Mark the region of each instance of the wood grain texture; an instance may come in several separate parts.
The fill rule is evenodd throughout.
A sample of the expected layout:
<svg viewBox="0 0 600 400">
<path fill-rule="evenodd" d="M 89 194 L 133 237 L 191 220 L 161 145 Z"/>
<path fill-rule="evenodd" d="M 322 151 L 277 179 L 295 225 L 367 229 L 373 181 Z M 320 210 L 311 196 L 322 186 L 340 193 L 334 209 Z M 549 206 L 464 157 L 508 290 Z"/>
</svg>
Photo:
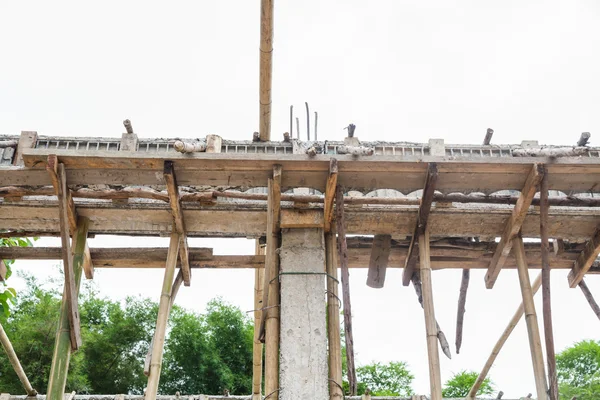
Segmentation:
<svg viewBox="0 0 600 400">
<path fill-rule="evenodd" d="M 386 273 L 391 249 L 391 235 L 375 235 L 373 241 L 366 284 L 370 287 L 375 288 L 383 288 L 384 286 Z"/>
<path fill-rule="evenodd" d="M 336 192 L 337 181 L 338 175 L 338 170 L 337 161 L 334 157 L 330 161 L 329 175 L 327 179 L 326 187 L 325 191 L 323 213 L 324 211 L 324 226 L 325 232 L 329 232 L 331 229 L 331 225 L 334 214 L 333 211 Z"/>
<path fill-rule="evenodd" d="M 588 271 L 600 253 L 600 228 L 596 230 L 575 262 L 572 269 L 569 274 L 568 277 L 569 286 L 572 288 L 576 287 Z"/>
</svg>

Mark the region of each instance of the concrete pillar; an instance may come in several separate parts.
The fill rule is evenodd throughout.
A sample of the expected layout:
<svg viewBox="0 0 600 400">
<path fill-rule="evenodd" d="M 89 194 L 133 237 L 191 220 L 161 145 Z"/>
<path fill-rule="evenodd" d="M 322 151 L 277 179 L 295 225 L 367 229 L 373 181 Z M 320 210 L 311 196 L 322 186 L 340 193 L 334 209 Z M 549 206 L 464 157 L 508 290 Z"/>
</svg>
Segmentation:
<svg viewBox="0 0 600 400">
<path fill-rule="evenodd" d="M 284 400 L 310 399 L 315 400 L 329 400 L 328 383 L 326 310 L 325 303 L 326 278 L 324 274 L 325 270 L 325 246 L 323 229 L 303 228 L 301 229 L 283 229 L 280 252 L 281 286 L 281 308 L 280 367 L 280 388 L 279 399 Z"/>
</svg>

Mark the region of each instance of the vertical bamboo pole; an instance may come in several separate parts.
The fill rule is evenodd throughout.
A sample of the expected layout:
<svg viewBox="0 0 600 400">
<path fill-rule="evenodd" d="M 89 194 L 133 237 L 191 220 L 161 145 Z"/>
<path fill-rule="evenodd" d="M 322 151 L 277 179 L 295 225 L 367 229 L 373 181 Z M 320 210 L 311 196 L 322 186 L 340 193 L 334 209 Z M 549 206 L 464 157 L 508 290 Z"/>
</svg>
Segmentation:
<svg viewBox="0 0 600 400">
<path fill-rule="evenodd" d="M 523 315 L 524 311 L 523 302 L 519 307 L 512 318 L 494 347 L 487 361 L 474 384 L 467 395 L 466 400 L 474 400 L 480 388 L 496 358 L 508 338 L 511 334 Z M 537 277 L 532 285 L 532 294 L 535 295 L 541 286 L 542 275 L 540 273 Z"/>
<path fill-rule="evenodd" d="M 259 132 L 261 141 L 269 141 L 271 128 L 271 104 L 272 68 L 273 38 L 273 18 L 274 0 L 261 0 L 261 18 L 260 41 L 260 54 L 259 99 Z"/>
<path fill-rule="evenodd" d="M 513 251 L 516 259 L 525 315 L 525 319 L 527 324 L 529 340 L 538 400 L 547 400 L 547 388 L 542 348 L 539 329 L 535 307 L 533 299 L 533 293 L 530 281 L 524 246 L 520 236 L 513 239 Z"/>
<path fill-rule="evenodd" d="M 267 242 L 264 292 L 268 290 L 268 303 L 262 307 L 268 307 L 262 312 L 266 312 L 265 325 L 265 394 L 271 400 L 279 400 L 279 364 L 280 310 L 279 257 L 277 253 L 279 246 L 279 229 L 280 203 L 281 167 L 277 166 L 274 170 L 273 179 L 268 180 L 269 192 L 269 199 L 267 209 Z"/>
<path fill-rule="evenodd" d="M 60 316 L 59 325 L 57 330 L 53 356 L 47 391 L 47 400 L 63 400 L 64 391 L 66 383 L 71 353 L 71 345 L 70 328 L 68 304 L 66 300 L 68 288 L 64 288 L 60 312 Z M 73 266 L 76 289 L 78 294 L 82 273 L 82 268 L 85 257 L 85 252 L 89 223 L 89 219 L 85 217 L 78 218 L 78 225 L 76 233 L 73 239 Z"/>
<path fill-rule="evenodd" d="M 325 234 L 326 256 L 327 290 L 327 309 L 329 361 L 329 391 L 331 400 L 339 399 L 343 399 L 342 382 L 342 367 L 341 346 L 340 323 L 340 302 L 338 292 L 337 271 L 338 267 L 336 241 L 336 235 L 334 230 Z"/>
<path fill-rule="evenodd" d="M 430 380 L 431 400 L 442 400 L 442 393 L 440 365 L 440 361 L 437 343 L 438 340 L 437 335 L 438 331 L 435 317 L 433 297 L 430 257 L 429 230 L 427 227 L 425 232 L 418 237 L 419 245 L 420 273 L 422 284 L 423 305 L 425 318 L 425 323 L 427 339 L 427 345 L 429 361 L 429 370 Z"/>
<path fill-rule="evenodd" d="M 262 383 L 263 349 L 263 345 L 255 333 L 254 337 L 253 348 L 253 367 L 252 400 L 262 400 L 261 393 Z M 264 276 L 264 269 L 256 268 L 255 273 L 254 300 L 254 326 L 255 332 L 258 332 L 260 325 L 260 320 L 262 312 L 259 310 L 263 307 L 262 303 Z M 260 255 L 265 255 L 265 248 L 256 240 L 255 254 Z"/>
<path fill-rule="evenodd" d="M 173 228 L 173 233 L 171 234 L 169 248 L 166 261 L 164 277 L 160 301 L 154 338 L 152 345 L 152 354 L 148 379 L 148 383 L 145 398 L 147 400 L 155 400 L 157 395 L 159 381 L 162 363 L 164 343 L 171 300 L 171 291 L 173 284 L 179 249 L 180 236 Z"/>
<path fill-rule="evenodd" d="M 0 342 L 3 346 L 8 357 L 9 361 L 12 365 L 28 396 L 36 396 L 37 392 L 31 385 L 14 350 L 10 341 L 3 328 L 2 324 L 0 324 Z"/>
<path fill-rule="evenodd" d="M 540 225 L 541 247 L 542 271 L 543 320 L 544 326 L 544 333 L 548 371 L 549 393 L 549 400 L 558 400 L 558 388 L 555 351 L 553 330 L 551 304 L 550 272 L 549 257 L 550 249 L 547 226 L 548 222 L 549 205 L 548 198 L 548 177 L 547 170 L 545 170 L 540 183 Z"/>
</svg>

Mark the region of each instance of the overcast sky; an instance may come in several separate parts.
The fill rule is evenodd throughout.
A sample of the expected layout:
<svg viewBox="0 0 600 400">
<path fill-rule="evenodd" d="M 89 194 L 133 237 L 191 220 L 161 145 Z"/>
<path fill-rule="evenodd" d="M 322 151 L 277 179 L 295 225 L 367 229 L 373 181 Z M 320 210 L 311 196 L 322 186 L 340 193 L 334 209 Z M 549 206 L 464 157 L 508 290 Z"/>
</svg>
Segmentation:
<svg viewBox="0 0 600 400">
<path fill-rule="evenodd" d="M 494 143 L 519 143 L 525 139 L 557 144 L 574 144 L 582 131 L 591 131 L 593 145 L 600 136 L 600 4 L 594 1 L 343 1 L 276 2 L 273 87 L 272 138 L 279 139 L 289 129 L 288 110 L 292 103 L 301 112 L 305 100 L 319 113 L 319 138 L 341 139 L 349 122 L 357 124 L 356 136 L 364 140 L 415 141 L 442 138 L 448 143 L 481 143 L 487 127 L 495 128 Z M 42 135 L 118 137 L 123 130 L 122 119 L 130 118 L 139 137 L 202 137 L 213 132 L 227 139 L 249 140 L 258 128 L 258 61 L 260 1 L 209 2 L 177 1 L 29 2 L 0 2 L 0 133 L 17 134 L 22 130 L 36 130 Z M 401 287 L 401 270 L 388 271 L 385 288 L 377 290 L 365 287 L 366 270 L 352 270 L 351 275 L 356 350 L 358 362 L 405 360 L 415 375 L 414 389 L 421 394 L 429 393 L 423 314 L 412 288 Z M 483 272 L 473 272 L 467 303 L 463 351 L 449 360 L 442 358 L 443 381 L 463 369 L 479 370 L 521 300 L 516 271 L 503 271 L 493 290 L 485 290 Z M 568 289 L 565 271 L 552 273 L 555 338 L 557 351 L 581 339 L 600 339 L 600 325 L 578 289 Z M 253 308 L 253 271 L 194 270 L 193 287 L 180 290 L 177 303 L 201 312 L 210 298 L 218 295 L 248 311 Z M 490 372 L 493 380 L 509 399 L 535 392 L 525 324 L 520 323 Z M 161 270 L 99 270 L 94 278 L 102 294 L 117 299 L 137 294 L 158 300 L 162 277 Z M 450 342 L 454 343 L 457 300 L 461 275 L 459 271 L 434 272 L 435 307 L 438 320 Z M 245 239 L 211 240 L 190 239 L 190 246 L 214 247 L 215 254 L 253 254 L 254 242 Z M 168 239 L 92 238 L 90 246 L 168 246 Z M 16 267 L 43 277 L 57 272 L 50 262 L 18 262 Z M 600 298 L 600 281 L 591 275 L 587 283 Z M 38 245 L 59 245 L 57 239 L 44 239 Z"/>
</svg>

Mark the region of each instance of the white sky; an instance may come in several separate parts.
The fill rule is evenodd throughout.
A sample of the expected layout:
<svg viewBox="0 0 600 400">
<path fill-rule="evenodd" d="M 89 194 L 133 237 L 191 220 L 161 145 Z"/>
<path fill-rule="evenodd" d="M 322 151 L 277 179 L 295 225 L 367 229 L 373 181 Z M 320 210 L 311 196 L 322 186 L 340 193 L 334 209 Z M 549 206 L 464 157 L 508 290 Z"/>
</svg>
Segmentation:
<svg viewBox="0 0 600 400">
<path fill-rule="evenodd" d="M 319 139 L 341 139 L 349 122 L 357 124 L 356 136 L 364 140 L 426 141 L 430 138 L 443 138 L 448 143 L 480 143 L 488 127 L 495 128 L 494 143 L 518 143 L 526 138 L 544 143 L 574 144 L 582 131 L 592 131 L 592 145 L 600 131 L 600 51 L 600 5 L 593 1 L 453 1 L 309 1 L 276 3 L 273 99 L 273 138 L 278 139 L 288 128 L 288 108 L 291 103 L 303 117 L 303 101 L 319 112 Z M 0 133 L 17 134 L 22 130 L 36 130 L 42 135 L 121 136 L 123 119 L 130 118 L 140 137 L 202 137 L 213 132 L 227 139 L 250 139 L 258 126 L 258 80 L 259 0 L 213 2 L 104 1 L 100 3 L 78 2 L 0 2 Z M 412 288 L 401 287 L 401 270 L 389 270 L 385 288 L 378 291 L 365 286 L 366 270 L 351 270 L 356 352 L 359 362 L 404 360 L 416 376 L 414 388 L 418 393 L 429 393 L 423 314 Z M 484 289 L 483 272 L 473 272 L 468 297 L 463 349 L 452 361 L 442 358 L 443 381 L 462 369 L 479 370 L 520 301 L 516 271 L 503 271 L 493 291 Z M 600 325 L 579 290 L 568 290 L 565 271 L 552 273 L 556 350 L 582 339 L 597 338 Z M 200 312 L 210 298 L 219 295 L 247 311 L 253 308 L 253 273 L 249 271 L 195 271 L 193 287 L 181 289 L 177 302 Z M 525 324 L 519 324 L 490 373 L 498 388 L 513 398 L 535 392 Z M 118 299 L 133 293 L 158 299 L 162 270 L 100 270 L 95 280 L 103 294 Z M 434 273 L 435 304 L 438 321 L 453 344 L 460 271 Z M 216 254 L 252 254 L 255 245 L 249 240 L 191 240 L 189 245 L 213 247 Z M 91 246 L 167 246 L 168 239 L 110 238 L 92 239 Z M 40 276 L 57 273 L 48 262 L 19 262 L 16 269 L 33 271 Z M 587 280 L 596 297 L 600 297 L 600 283 L 593 275 Z M 44 239 L 38 245 L 58 245 L 57 239 Z"/>
</svg>

